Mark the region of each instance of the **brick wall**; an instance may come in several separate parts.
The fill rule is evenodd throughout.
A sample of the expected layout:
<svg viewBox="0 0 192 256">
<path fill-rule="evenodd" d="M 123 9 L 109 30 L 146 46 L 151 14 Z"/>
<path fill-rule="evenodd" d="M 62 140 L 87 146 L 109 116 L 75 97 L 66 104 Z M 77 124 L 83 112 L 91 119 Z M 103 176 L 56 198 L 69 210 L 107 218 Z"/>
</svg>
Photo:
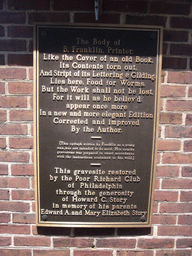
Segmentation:
<svg viewBox="0 0 192 256">
<path fill-rule="evenodd" d="M 0 255 L 25 255 L 94 256 L 173 256 L 192 256 L 192 138 L 192 4 L 191 0 L 142 0 L 128 1 L 103 0 L 99 22 L 104 23 L 118 24 L 159 25 L 164 27 L 163 60 L 161 95 L 161 105 L 158 152 L 152 228 L 128 229 L 85 229 L 55 228 L 37 228 L 35 224 L 33 152 L 33 108 L 32 104 L 33 78 L 32 56 L 33 46 L 33 22 L 59 22 L 74 23 L 79 22 L 96 23 L 93 10 L 94 5 L 92 0 L 2 0 L 0 6 L 0 143 Z"/>
</svg>

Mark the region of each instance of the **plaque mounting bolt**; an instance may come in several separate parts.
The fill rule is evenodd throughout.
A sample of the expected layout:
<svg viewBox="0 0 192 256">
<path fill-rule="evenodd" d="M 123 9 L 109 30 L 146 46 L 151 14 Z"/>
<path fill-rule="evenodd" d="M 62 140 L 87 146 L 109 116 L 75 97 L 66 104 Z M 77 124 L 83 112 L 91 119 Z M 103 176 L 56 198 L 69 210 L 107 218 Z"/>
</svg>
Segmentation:
<svg viewBox="0 0 192 256">
<path fill-rule="evenodd" d="M 142 215 L 140 219 L 141 219 L 142 222 L 145 222 L 146 220 L 146 216 L 144 215 Z"/>
<path fill-rule="evenodd" d="M 45 222 L 47 219 L 47 215 L 43 214 L 45 215 L 42 215 L 42 218 Z"/>
</svg>

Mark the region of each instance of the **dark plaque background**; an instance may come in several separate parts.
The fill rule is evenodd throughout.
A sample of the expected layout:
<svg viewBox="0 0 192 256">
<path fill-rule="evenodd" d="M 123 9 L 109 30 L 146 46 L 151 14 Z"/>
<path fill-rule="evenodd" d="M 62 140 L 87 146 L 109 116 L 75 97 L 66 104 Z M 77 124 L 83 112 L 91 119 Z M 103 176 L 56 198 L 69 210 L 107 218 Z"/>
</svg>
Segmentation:
<svg viewBox="0 0 192 256">
<path fill-rule="evenodd" d="M 36 78 L 35 107 L 36 111 L 36 163 L 37 225 L 90 226 L 145 226 L 150 225 L 154 169 L 158 103 L 160 39 L 160 28 L 102 27 L 74 26 L 51 26 L 37 25 L 36 30 L 35 74 Z"/>
</svg>

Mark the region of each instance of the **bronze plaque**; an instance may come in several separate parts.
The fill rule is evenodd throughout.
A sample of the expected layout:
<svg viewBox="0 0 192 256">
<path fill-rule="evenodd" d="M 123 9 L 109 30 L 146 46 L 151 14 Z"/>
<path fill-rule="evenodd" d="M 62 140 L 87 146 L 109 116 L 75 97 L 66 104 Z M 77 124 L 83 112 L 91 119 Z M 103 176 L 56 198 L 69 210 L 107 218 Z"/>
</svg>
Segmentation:
<svg viewBox="0 0 192 256">
<path fill-rule="evenodd" d="M 160 80 L 161 52 L 161 28 L 154 27 L 120 26 L 68 25 L 36 25 L 35 34 L 34 69 L 35 93 L 34 91 L 35 125 L 36 209 L 36 223 L 40 226 L 100 227 L 129 227 L 150 226 L 156 147 L 158 123 L 158 104 Z"/>
</svg>

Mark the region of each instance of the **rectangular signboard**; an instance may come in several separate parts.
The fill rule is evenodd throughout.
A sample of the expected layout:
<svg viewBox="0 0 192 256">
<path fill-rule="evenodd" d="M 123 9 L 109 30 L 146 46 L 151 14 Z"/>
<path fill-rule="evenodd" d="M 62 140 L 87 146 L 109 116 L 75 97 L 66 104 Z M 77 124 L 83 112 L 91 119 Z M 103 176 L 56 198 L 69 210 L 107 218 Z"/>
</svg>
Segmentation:
<svg viewBox="0 0 192 256">
<path fill-rule="evenodd" d="M 152 200 L 158 121 L 158 104 L 160 80 L 161 54 L 161 28 L 154 27 L 120 26 L 96 26 L 82 25 L 35 25 L 34 76 L 35 87 L 34 94 L 35 147 L 36 191 L 36 223 L 40 226 L 100 227 L 150 227 Z"/>
</svg>

